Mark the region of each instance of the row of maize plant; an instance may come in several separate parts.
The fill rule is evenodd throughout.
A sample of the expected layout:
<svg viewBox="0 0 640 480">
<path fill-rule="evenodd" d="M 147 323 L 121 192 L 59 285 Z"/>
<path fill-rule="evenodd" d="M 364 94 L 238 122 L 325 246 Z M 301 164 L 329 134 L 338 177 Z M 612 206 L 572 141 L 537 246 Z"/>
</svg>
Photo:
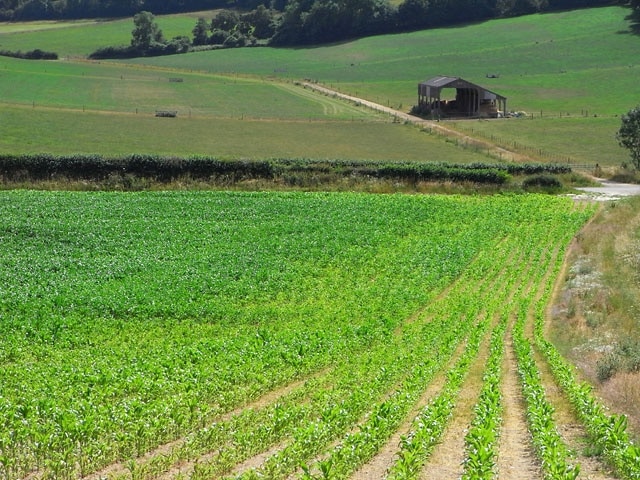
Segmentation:
<svg viewBox="0 0 640 480">
<path fill-rule="evenodd" d="M 545 243 L 557 230 L 574 231 L 590 214 L 572 209 L 570 200 L 543 196 L 464 197 L 304 193 L 166 192 L 114 193 L 10 191 L 0 193 L 0 417 L 0 476 L 1 480 L 100 478 L 131 480 L 163 478 L 286 478 L 290 476 L 344 478 L 374 456 L 404 421 L 435 377 L 453 363 L 444 387 L 421 412 L 399 450 L 399 463 L 389 474 L 404 479 L 399 470 L 419 470 L 427 457 L 426 449 L 441 437 L 467 374 L 500 317 L 495 313 L 524 292 L 528 248 Z M 265 458 L 257 468 L 250 460 L 261 456 Z"/>
</svg>

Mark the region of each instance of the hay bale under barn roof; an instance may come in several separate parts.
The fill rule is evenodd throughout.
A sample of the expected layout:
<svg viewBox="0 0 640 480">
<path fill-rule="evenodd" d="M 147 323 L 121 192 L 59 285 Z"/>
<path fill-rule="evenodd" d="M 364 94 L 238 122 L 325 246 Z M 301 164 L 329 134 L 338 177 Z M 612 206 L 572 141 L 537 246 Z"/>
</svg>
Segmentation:
<svg viewBox="0 0 640 480">
<path fill-rule="evenodd" d="M 421 112 L 430 115 L 440 117 L 499 117 L 505 113 L 507 98 L 492 91 L 463 79 L 459 77 L 445 76 L 437 76 L 418 84 L 418 107 Z M 442 89 L 456 89 L 455 99 L 451 100 L 442 99 Z"/>
</svg>

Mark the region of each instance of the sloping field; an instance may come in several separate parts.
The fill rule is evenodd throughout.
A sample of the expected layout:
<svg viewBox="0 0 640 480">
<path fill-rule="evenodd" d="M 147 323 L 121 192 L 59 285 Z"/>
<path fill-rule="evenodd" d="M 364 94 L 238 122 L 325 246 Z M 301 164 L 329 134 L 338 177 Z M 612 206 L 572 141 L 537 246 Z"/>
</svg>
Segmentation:
<svg viewBox="0 0 640 480">
<path fill-rule="evenodd" d="M 266 157 L 285 154 L 323 158 L 369 159 L 370 149 L 389 159 L 428 161 L 486 161 L 486 157 L 470 152 L 458 155 L 450 145 L 438 148 L 427 134 L 415 143 L 405 131 L 395 139 L 394 135 L 402 129 L 373 127 L 374 134 L 367 139 L 341 121 L 323 126 L 315 136 L 287 122 L 293 120 L 380 120 L 379 116 L 355 106 L 293 88 L 291 80 L 314 79 L 329 87 L 406 112 L 416 101 L 416 84 L 423 79 L 442 74 L 463 76 L 509 97 L 508 109 L 526 112 L 528 121 L 486 122 L 476 129 L 466 124 L 455 127 L 541 161 L 618 165 L 628 160 L 627 152 L 617 146 L 615 137 L 620 115 L 634 106 L 639 95 L 637 53 L 640 40 L 631 30 L 625 7 L 607 7 L 497 20 L 466 26 L 368 38 L 333 45 L 294 49 L 253 48 L 224 50 L 133 60 L 126 65 L 107 62 L 92 64 L 82 61 L 22 62 L 0 57 L 0 85 L 5 103 L 93 111 L 151 114 L 158 109 L 178 111 L 180 117 L 286 120 L 278 127 L 280 148 L 274 148 L 271 130 L 251 127 L 252 133 L 247 155 Z M 3 146 L 5 151 L 93 152 L 98 146 L 103 154 L 120 153 L 125 145 L 140 153 L 200 153 L 244 156 L 235 139 L 247 135 L 246 124 L 229 122 L 234 131 L 212 144 L 203 141 L 201 128 L 181 125 L 167 150 L 165 128 L 146 130 L 144 142 L 131 138 L 140 132 L 126 120 L 100 125 L 88 120 L 88 129 L 68 136 L 62 144 L 55 129 L 42 129 L 35 147 L 28 145 L 31 119 L 25 110 L 21 116 L 14 109 L 11 122 L 17 135 Z M 88 47 L 129 43 L 132 25 L 129 18 L 97 25 L 84 23 L 0 26 L 0 47 L 12 50 L 51 49 L 70 57 L 88 54 Z M 194 15 L 157 18 L 166 35 L 188 34 L 195 21 Z M 349 133 L 355 142 L 349 148 L 332 150 L 332 143 L 323 135 L 330 130 L 329 138 Z M 93 147 L 90 131 L 94 128 L 120 143 L 99 141 Z M 204 146 L 208 151 L 191 151 L 189 145 Z M 82 116 L 69 123 L 82 124 Z M 372 148 L 358 148 L 359 142 Z M 67 122 L 61 113 L 60 123 Z"/>
<path fill-rule="evenodd" d="M 334 45 L 297 49 L 257 49 L 227 50 L 189 54 L 173 58 L 165 57 L 134 60 L 136 64 L 153 65 L 208 71 L 213 73 L 232 72 L 293 78 L 309 78 L 337 86 L 349 93 L 385 104 L 410 106 L 415 103 L 417 83 L 436 75 L 454 75 L 479 83 L 508 97 L 511 108 L 534 112 L 545 111 L 579 113 L 585 109 L 602 115 L 619 114 L 639 92 L 635 81 L 640 67 L 636 58 L 640 39 L 630 33 L 630 22 L 625 19 L 629 11 L 621 7 L 607 7 L 489 21 L 473 25 L 421 31 L 405 34 L 377 36 Z M 485 74 L 498 74 L 499 78 L 487 79 Z"/>
<path fill-rule="evenodd" d="M 483 471 L 507 478 L 573 478 L 580 464 L 590 478 L 611 478 L 596 470 L 605 457 L 625 475 L 638 475 L 637 450 L 628 443 L 623 422 L 606 416 L 541 336 L 542 317 L 568 242 L 594 211 L 561 198 L 530 196 L 456 197 L 420 196 L 377 196 L 356 194 L 110 193 L 85 194 L 14 191 L 0 194 L 1 240 L 0 353 L 2 390 L 0 448 L 0 473 L 4 479 L 75 478 L 418 478 L 421 472 L 441 472 L 437 478 L 477 478 Z M 603 459 L 584 458 L 575 445 L 589 430 L 591 443 L 602 446 Z M 553 411 L 567 412 L 567 399 L 559 395 L 552 370 L 584 419 L 554 416 Z"/>
<path fill-rule="evenodd" d="M 196 154 L 248 159 L 283 158 L 339 159 L 387 161 L 447 161 L 457 163 L 486 162 L 490 159 L 481 151 L 459 149 L 453 144 L 423 133 L 414 127 L 391 123 L 349 120 L 337 121 L 271 120 L 244 118 L 241 113 L 234 117 L 201 117 L 178 114 L 178 119 L 156 118 L 151 114 L 100 112 L 86 112 L 56 108 L 4 106 L 0 111 L 3 134 L 0 138 L 0 152 L 13 153 L 46 153 L 60 154 L 79 153 L 111 155 L 122 155 L 140 152 L 168 155 L 185 156 Z"/>
<path fill-rule="evenodd" d="M 19 50 L 24 51 L 39 49 L 56 52 L 62 57 L 85 57 L 97 49 L 105 46 L 128 45 L 130 41 L 133 28 L 132 18 L 110 19 L 63 21 L 24 22 L 18 23 L 0 22 L 0 49 L 15 51 Z M 181 35 L 189 36 L 199 16 L 210 19 L 216 14 L 212 11 L 206 11 L 171 15 L 158 16 L 160 27 L 165 37 L 169 39 Z"/>
</svg>

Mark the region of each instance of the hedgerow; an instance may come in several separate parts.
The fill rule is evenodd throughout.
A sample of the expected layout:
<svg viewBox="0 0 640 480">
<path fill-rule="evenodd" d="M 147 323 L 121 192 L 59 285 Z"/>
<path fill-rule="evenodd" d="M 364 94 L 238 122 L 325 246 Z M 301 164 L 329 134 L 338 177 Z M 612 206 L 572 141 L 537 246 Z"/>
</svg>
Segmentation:
<svg viewBox="0 0 640 480">
<path fill-rule="evenodd" d="M 446 181 L 501 185 L 506 183 L 511 175 L 531 174 L 544 172 L 549 174 L 568 173 L 571 167 L 551 164 L 468 164 L 392 162 L 294 159 L 220 159 L 215 157 L 201 156 L 182 157 L 145 154 L 134 154 L 118 157 L 107 157 L 96 154 L 66 155 L 38 154 L 14 155 L 0 155 L 0 175 L 5 182 L 30 180 L 37 181 L 56 179 L 100 181 L 116 175 L 124 176 L 131 175 L 160 182 L 171 182 L 186 177 L 203 180 L 223 178 L 235 181 L 250 179 L 264 179 L 271 180 L 301 173 L 306 175 L 329 174 L 341 177 L 355 176 L 382 179 L 394 179 L 412 182 L 429 181 Z"/>
</svg>

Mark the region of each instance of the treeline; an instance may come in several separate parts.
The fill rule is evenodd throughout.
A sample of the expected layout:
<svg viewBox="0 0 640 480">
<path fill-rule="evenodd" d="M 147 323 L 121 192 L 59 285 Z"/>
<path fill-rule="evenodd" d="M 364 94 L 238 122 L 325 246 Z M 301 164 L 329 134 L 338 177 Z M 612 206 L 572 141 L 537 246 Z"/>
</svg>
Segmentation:
<svg viewBox="0 0 640 480">
<path fill-rule="evenodd" d="M 186 179 L 215 183 L 223 182 L 228 183 L 250 180 L 264 180 L 287 184 L 308 184 L 311 180 L 324 179 L 330 182 L 339 179 L 372 179 L 402 181 L 411 183 L 436 181 L 463 182 L 496 185 L 506 184 L 510 176 L 571 173 L 571 168 L 566 165 L 544 164 L 466 164 L 395 162 L 389 163 L 370 161 L 319 161 L 306 159 L 228 160 L 202 156 L 182 157 L 137 154 L 113 158 L 100 155 L 81 155 L 59 156 L 47 154 L 15 155 L 0 155 L 0 177 L 4 183 L 50 181 L 80 181 L 101 182 L 133 177 L 162 183 L 181 181 Z"/>
<path fill-rule="evenodd" d="M 16 58 L 32 60 L 56 60 L 59 58 L 57 53 L 44 51 L 39 49 L 34 49 L 36 50 L 26 51 L 27 52 L 18 51 L 0 50 L 0 56 L 3 56 Z"/>
<path fill-rule="evenodd" d="M 435 27 L 539 12 L 607 5 L 614 3 L 629 4 L 633 10 L 638 11 L 638 0 L 404 0 L 399 4 L 384 0 L 106 0 L 0 0 L 0 20 L 56 19 L 130 16 L 142 11 L 161 14 L 212 9 L 227 9 L 224 28 L 217 27 L 215 18 L 209 25 L 199 24 L 200 37 L 194 29 L 193 45 L 224 44 L 238 46 L 255 43 L 252 39 L 264 39 L 273 45 L 291 45 L 320 43 L 359 37 L 369 35 Z M 247 19 L 247 14 L 256 17 Z M 201 33 L 206 30 L 206 39 Z"/>
<path fill-rule="evenodd" d="M 151 11 L 157 14 L 165 14 L 225 8 L 252 9 L 263 3 L 263 0 L 0 0 L 0 21 L 19 21 L 49 19 L 107 18 L 131 16 L 140 11 Z"/>
<path fill-rule="evenodd" d="M 612 4 L 616 0 L 403 0 L 397 7 L 385 0 L 289 0 L 279 21 L 277 29 L 271 43 L 275 45 L 290 45 L 320 43 L 341 40 L 369 35 L 438 27 L 469 22 L 541 12 Z"/>
</svg>

